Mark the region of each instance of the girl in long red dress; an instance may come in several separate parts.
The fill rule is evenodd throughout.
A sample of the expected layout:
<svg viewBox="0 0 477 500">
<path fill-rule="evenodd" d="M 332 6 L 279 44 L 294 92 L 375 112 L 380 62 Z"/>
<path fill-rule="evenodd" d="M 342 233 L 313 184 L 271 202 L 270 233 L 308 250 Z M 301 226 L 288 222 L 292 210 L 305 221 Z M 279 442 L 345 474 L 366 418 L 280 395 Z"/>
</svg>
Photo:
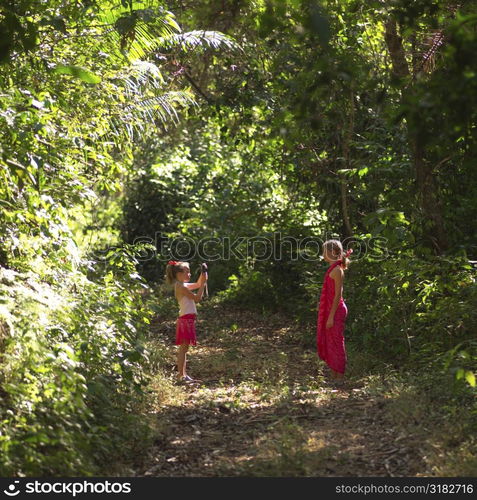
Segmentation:
<svg viewBox="0 0 477 500">
<path fill-rule="evenodd" d="M 323 259 L 330 264 L 325 274 L 323 285 L 318 306 L 317 337 L 317 349 L 319 357 L 326 362 L 331 370 L 332 379 L 343 379 L 346 367 L 346 355 L 344 333 L 346 319 L 348 311 L 342 295 L 343 291 L 344 271 L 349 265 L 348 257 L 352 249 L 345 253 L 340 240 L 327 240 L 323 246 Z"/>
</svg>

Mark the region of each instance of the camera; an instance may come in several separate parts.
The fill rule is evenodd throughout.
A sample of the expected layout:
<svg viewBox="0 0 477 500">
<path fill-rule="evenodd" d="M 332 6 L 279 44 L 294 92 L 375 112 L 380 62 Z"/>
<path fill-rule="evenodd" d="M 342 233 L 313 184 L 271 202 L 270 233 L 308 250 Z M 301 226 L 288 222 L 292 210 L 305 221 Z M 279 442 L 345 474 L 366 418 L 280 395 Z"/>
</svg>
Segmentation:
<svg viewBox="0 0 477 500">
<path fill-rule="evenodd" d="M 203 273 L 207 273 L 208 271 L 208 267 L 206 263 L 201 263 L 201 272 Z"/>
</svg>

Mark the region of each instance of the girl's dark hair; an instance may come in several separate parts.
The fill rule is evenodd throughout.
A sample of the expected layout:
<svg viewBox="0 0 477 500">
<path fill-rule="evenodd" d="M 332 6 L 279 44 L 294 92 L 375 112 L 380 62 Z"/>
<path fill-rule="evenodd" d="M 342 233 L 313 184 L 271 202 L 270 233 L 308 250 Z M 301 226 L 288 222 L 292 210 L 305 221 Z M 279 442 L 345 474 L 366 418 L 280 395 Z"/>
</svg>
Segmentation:
<svg viewBox="0 0 477 500">
<path fill-rule="evenodd" d="M 189 268 L 189 264 L 187 262 L 183 262 L 169 261 L 166 267 L 165 280 L 168 285 L 172 285 L 175 283 L 177 274 L 187 268 Z"/>
<path fill-rule="evenodd" d="M 331 255 L 338 260 L 341 260 L 341 267 L 346 270 L 349 266 L 351 261 L 347 256 L 346 258 L 346 253 L 343 249 L 342 243 L 339 240 L 334 239 L 328 240 L 323 244 L 323 251 L 327 251 Z"/>
</svg>

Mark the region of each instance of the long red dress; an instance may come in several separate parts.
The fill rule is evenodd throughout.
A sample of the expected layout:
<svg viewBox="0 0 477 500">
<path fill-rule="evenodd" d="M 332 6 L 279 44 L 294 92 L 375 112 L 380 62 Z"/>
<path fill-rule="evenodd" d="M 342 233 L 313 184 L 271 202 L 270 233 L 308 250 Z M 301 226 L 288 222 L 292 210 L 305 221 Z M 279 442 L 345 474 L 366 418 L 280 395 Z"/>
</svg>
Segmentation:
<svg viewBox="0 0 477 500">
<path fill-rule="evenodd" d="M 344 375 L 346 366 L 346 355 L 344 334 L 345 322 L 348 311 L 342 296 L 334 316 L 334 323 L 332 328 L 325 328 L 332 305 L 335 293 L 335 282 L 330 276 L 331 271 L 338 265 L 341 264 L 341 260 L 330 265 L 325 275 L 323 285 L 320 297 L 317 326 L 317 349 L 319 357 L 326 362 L 331 369 Z"/>
</svg>

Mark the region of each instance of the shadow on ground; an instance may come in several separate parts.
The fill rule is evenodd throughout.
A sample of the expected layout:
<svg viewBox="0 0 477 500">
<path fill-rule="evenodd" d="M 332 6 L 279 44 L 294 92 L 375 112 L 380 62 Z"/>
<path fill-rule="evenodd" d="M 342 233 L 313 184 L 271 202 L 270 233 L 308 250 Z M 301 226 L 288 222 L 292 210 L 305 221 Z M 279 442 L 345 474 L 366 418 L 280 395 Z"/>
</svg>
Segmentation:
<svg viewBox="0 0 477 500">
<path fill-rule="evenodd" d="M 212 306 L 205 310 L 197 325 L 199 342 L 189 355 L 189 374 L 200 379 L 198 383 L 180 388 L 185 394 L 180 404 L 164 404 L 156 415 L 160 431 L 144 467 L 137 471 L 137 475 L 160 476 L 412 476 L 425 474 L 424 452 L 415 437 L 402 427 L 393 425 L 387 414 L 388 401 L 383 395 L 371 395 L 359 380 L 349 380 L 343 388 L 336 388 L 326 377 L 323 365 L 312 348 L 304 347 L 306 335 L 277 314 L 264 318 L 242 310 L 225 310 Z M 161 326 L 163 334 L 173 343 L 173 319 Z M 175 349 L 171 347 L 171 378 Z"/>
</svg>

